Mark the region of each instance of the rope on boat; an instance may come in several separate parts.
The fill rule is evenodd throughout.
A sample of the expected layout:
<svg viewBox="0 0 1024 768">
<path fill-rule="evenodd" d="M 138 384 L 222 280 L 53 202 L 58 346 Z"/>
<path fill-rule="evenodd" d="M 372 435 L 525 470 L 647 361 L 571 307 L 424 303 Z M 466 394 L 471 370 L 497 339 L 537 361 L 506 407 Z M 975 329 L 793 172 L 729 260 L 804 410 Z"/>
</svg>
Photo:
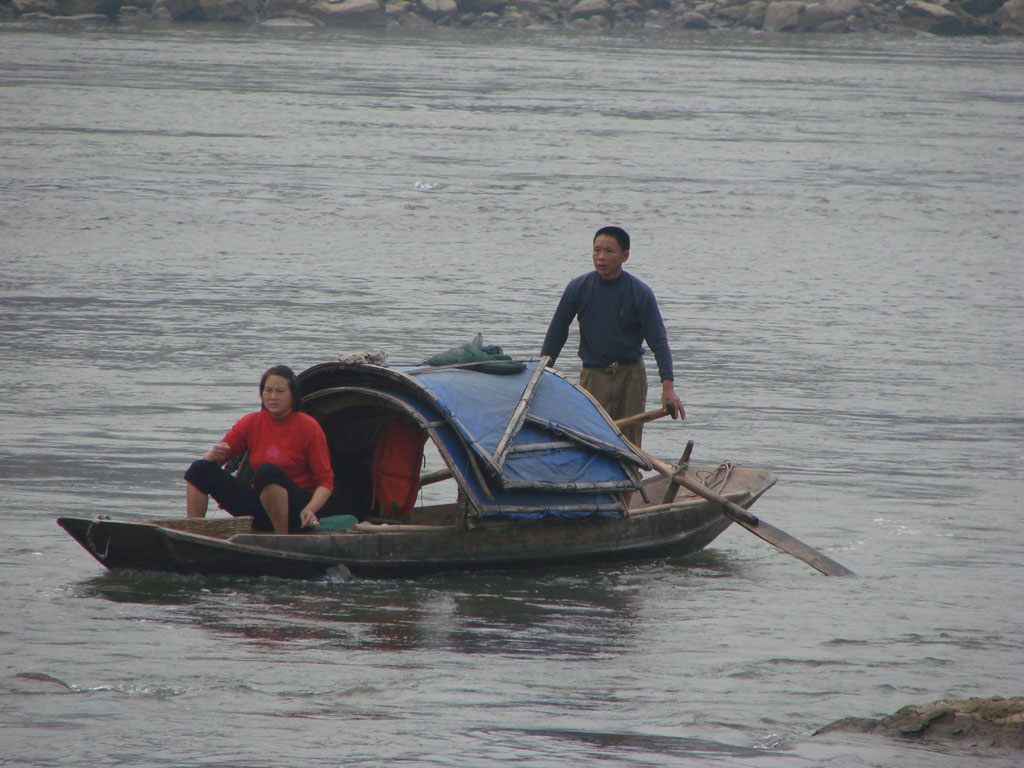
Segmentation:
<svg viewBox="0 0 1024 768">
<path fill-rule="evenodd" d="M 107 558 L 109 551 L 110 537 L 107 538 L 106 545 L 102 554 L 98 550 L 93 539 L 93 530 L 97 521 L 90 521 L 89 525 L 86 531 L 86 540 L 89 546 L 90 551 L 102 562 Z"/>
<path fill-rule="evenodd" d="M 724 488 L 736 466 L 730 461 L 726 460 L 713 470 L 695 470 L 695 478 L 705 487 L 724 496 Z M 658 512 L 683 506 L 687 502 L 676 498 L 673 502 L 644 506 L 640 506 L 629 511 L 634 514 Z"/>
<path fill-rule="evenodd" d="M 735 467 L 731 461 L 726 460 L 713 470 L 701 470 L 696 472 L 697 480 L 707 488 L 718 491 L 722 491 L 729 479 Z"/>
</svg>

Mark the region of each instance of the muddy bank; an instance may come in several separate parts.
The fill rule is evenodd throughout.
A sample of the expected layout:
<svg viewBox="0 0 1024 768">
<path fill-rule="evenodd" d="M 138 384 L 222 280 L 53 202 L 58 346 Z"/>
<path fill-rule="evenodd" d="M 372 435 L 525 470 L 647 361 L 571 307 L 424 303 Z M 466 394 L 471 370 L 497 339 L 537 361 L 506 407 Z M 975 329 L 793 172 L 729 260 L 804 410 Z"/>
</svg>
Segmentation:
<svg viewBox="0 0 1024 768">
<path fill-rule="evenodd" d="M 960 749 L 983 751 L 1024 751 L 1024 697 L 994 697 L 985 699 L 940 700 L 929 704 L 907 706 L 890 715 L 878 719 L 850 717 L 834 722 L 817 731 L 815 735 L 838 731 L 876 734 L 888 737 L 931 744 L 953 745 Z"/>
<path fill-rule="evenodd" d="M 416 28 L 433 26 L 535 28 L 559 27 L 586 30 L 747 28 L 772 32 L 844 33 L 871 30 L 892 33 L 926 33 L 946 36 L 969 35 L 1024 35 L 1024 0 L 950 0 L 944 3 L 918 0 L 826 0 L 808 3 L 797 0 L 0 0 L 0 21 L 127 22 L 151 20 L 258 23 L 271 25 Z"/>
</svg>

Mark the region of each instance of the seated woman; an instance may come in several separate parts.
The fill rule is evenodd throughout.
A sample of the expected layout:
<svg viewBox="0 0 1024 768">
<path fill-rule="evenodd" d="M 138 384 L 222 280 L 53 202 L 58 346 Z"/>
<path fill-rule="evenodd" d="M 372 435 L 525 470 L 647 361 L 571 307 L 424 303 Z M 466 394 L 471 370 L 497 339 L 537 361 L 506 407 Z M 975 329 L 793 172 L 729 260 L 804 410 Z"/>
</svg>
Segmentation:
<svg viewBox="0 0 1024 768">
<path fill-rule="evenodd" d="M 210 495 L 232 516 L 253 516 L 253 530 L 284 534 L 319 525 L 318 513 L 332 493 L 334 478 L 326 438 L 320 425 L 313 417 L 301 412 L 301 397 L 294 372 L 288 366 L 275 366 L 265 372 L 260 381 L 261 409 L 241 418 L 225 436 L 200 459 L 194 462 L 186 472 L 188 517 L 205 517 Z M 247 486 L 222 468 L 229 459 L 242 456 L 247 450 L 254 477 L 252 486 Z"/>
</svg>

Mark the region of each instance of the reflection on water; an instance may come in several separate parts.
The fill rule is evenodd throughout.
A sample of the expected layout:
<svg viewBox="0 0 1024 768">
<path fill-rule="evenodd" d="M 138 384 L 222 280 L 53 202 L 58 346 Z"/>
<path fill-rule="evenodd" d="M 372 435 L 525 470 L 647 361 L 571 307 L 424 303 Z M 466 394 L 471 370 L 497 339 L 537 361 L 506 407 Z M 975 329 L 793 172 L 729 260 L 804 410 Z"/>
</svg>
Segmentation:
<svg viewBox="0 0 1024 768">
<path fill-rule="evenodd" d="M 535 730 L 527 732 L 523 735 L 556 741 L 562 740 L 574 742 L 604 750 L 612 749 L 626 755 L 635 754 L 639 764 L 657 764 L 656 757 L 668 756 L 687 759 L 732 758 L 756 758 L 765 765 L 771 765 L 774 755 L 770 750 L 749 748 L 706 740 L 648 734 L 622 733 L 601 733 L 582 731 Z"/>
<path fill-rule="evenodd" d="M 529 656 L 539 653 L 550 659 L 622 653 L 635 641 L 635 594 L 616 582 L 616 574 L 596 569 L 557 569 L 539 574 L 511 572 L 465 574 L 411 581 L 343 581 L 297 582 L 272 579 L 182 576 L 136 571 L 109 572 L 74 587 L 74 594 L 144 607 L 176 607 L 172 620 L 255 643 L 284 643 L 292 647 L 402 651 L 441 649 L 454 652 Z"/>
</svg>

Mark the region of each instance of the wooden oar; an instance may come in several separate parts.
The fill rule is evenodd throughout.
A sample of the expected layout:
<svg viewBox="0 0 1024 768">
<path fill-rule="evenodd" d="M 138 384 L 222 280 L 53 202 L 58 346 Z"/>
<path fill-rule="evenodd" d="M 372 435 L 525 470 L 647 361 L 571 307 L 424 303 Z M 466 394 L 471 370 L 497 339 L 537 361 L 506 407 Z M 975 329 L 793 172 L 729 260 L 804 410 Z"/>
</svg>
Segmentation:
<svg viewBox="0 0 1024 768">
<path fill-rule="evenodd" d="M 662 408 L 637 414 L 613 422 L 620 428 L 638 423 L 645 423 L 665 416 L 670 413 L 666 408 Z M 452 477 L 452 473 L 449 468 L 445 467 L 440 469 L 422 474 L 420 478 L 420 486 L 428 485 L 446 480 Z"/>
<path fill-rule="evenodd" d="M 669 415 L 668 409 L 664 407 L 662 408 L 641 413 L 619 419 L 614 422 L 619 429 L 638 423 L 645 423 Z"/>
<path fill-rule="evenodd" d="M 679 472 L 675 468 L 637 448 L 638 453 L 649 461 L 655 469 L 672 483 L 676 483 L 704 498 L 720 505 L 723 513 L 739 525 L 785 552 L 803 561 L 823 574 L 833 576 L 851 576 L 856 574 L 840 564 L 783 531 L 767 523 L 732 501 Z"/>
<path fill-rule="evenodd" d="M 429 485 L 449 479 L 453 476 L 452 472 L 447 466 L 440 469 L 425 473 L 421 475 L 419 480 L 420 486 Z"/>
</svg>

